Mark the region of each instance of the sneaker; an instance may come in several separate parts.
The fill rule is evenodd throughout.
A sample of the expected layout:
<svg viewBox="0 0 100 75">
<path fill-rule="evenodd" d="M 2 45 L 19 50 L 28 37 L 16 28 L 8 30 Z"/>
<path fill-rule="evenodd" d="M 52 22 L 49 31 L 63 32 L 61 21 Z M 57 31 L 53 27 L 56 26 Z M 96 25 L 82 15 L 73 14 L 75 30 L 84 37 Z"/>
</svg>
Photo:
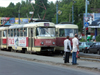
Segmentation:
<svg viewBox="0 0 100 75">
<path fill-rule="evenodd" d="M 74 65 L 80 65 L 77 63 L 75 64 L 71 64 Z"/>
</svg>

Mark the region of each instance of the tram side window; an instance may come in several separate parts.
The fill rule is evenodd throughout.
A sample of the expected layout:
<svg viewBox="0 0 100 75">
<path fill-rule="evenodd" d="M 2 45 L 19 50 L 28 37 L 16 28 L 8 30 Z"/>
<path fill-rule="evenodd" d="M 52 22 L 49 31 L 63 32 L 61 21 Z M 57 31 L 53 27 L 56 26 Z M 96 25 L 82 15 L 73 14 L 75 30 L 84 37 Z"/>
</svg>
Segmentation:
<svg viewBox="0 0 100 75">
<path fill-rule="evenodd" d="M 1 30 L 0 33 L 0 38 L 2 35 L 1 34 Z"/>
<path fill-rule="evenodd" d="M 8 30 L 8 37 L 10 37 L 10 30 Z"/>
<path fill-rule="evenodd" d="M 19 37 L 19 31 L 21 30 L 17 29 L 17 37 Z"/>
<path fill-rule="evenodd" d="M 3 37 L 7 37 L 6 36 L 7 31 L 5 31 L 7 30 L 3 31 Z"/>
<path fill-rule="evenodd" d="M 23 28 L 21 28 L 20 31 L 20 36 L 23 36 Z"/>
<path fill-rule="evenodd" d="M 31 28 L 31 35 L 33 38 L 33 28 Z"/>
<path fill-rule="evenodd" d="M 14 32 L 12 28 L 11 30 L 11 37 L 13 37 L 13 32 Z"/>
<path fill-rule="evenodd" d="M 36 30 L 36 36 L 40 35 L 39 34 L 37 27 Z"/>
<path fill-rule="evenodd" d="M 27 36 L 27 28 L 24 28 L 24 36 Z"/>
<path fill-rule="evenodd" d="M 16 31 L 16 29 L 14 29 L 14 36 L 17 36 Z"/>
<path fill-rule="evenodd" d="M 65 34 L 64 29 L 59 29 L 59 36 L 65 36 Z"/>
</svg>

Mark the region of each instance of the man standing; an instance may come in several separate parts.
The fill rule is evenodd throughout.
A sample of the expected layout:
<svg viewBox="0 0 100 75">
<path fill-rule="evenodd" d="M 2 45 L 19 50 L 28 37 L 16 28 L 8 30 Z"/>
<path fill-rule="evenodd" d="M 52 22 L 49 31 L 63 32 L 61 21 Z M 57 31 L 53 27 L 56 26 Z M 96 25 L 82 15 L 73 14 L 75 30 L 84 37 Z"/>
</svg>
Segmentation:
<svg viewBox="0 0 100 75">
<path fill-rule="evenodd" d="M 68 38 L 64 40 L 64 52 L 65 56 L 64 63 L 69 63 L 69 57 L 71 48 L 71 44 L 69 38 L 69 36 L 65 37 Z"/>
<path fill-rule="evenodd" d="M 75 36 L 72 40 L 73 45 L 72 54 L 72 63 L 73 65 L 77 65 L 77 60 L 76 56 L 78 49 L 79 51 L 79 46 L 78 35 L 76 33 Z"/>
</svg>

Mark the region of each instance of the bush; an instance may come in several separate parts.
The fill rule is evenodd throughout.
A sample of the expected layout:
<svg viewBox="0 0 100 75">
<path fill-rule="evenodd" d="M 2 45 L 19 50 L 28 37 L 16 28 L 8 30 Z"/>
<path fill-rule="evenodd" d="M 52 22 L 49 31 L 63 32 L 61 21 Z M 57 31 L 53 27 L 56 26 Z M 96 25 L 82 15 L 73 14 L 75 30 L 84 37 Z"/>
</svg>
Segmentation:
<svg viewBox="0 0 100 75">
<path fill-rule="evenodd" d="M 100 42 L 100 35 L 96 36 L 96 41 L 99 42 Z"/>
<path fill-rule="evenodd" d="M 83 38 L 79 40 L 81 41 L 79 42 L 83 42 L 87 41 Z"/>
</svg>

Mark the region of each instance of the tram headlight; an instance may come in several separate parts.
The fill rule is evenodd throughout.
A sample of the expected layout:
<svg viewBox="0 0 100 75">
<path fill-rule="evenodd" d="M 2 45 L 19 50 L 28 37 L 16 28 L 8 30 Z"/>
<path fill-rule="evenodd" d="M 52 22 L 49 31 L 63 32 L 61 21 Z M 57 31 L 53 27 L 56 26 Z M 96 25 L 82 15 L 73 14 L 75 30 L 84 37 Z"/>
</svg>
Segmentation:
<svg viewBox="0 0 100 75">
<path fill-rule="evenodd" d="M 42 45 L 45 43 L 41 42 Z"/>
<path fill-rule="evenodd" d="M 52 43 L 55 44 L 55 42 Z"/>
</svg>

